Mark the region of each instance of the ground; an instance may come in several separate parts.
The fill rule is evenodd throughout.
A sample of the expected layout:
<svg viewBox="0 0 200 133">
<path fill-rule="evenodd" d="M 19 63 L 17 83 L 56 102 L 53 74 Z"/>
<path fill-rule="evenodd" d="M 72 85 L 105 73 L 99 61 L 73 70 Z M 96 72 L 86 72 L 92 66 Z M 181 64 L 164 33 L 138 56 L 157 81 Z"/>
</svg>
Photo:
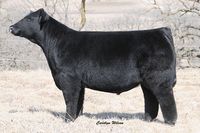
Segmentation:
<svg viewBox="0 0 200 133">
<path fill-rule="evenodd" d="M 160 111 L 157 119 L 153 122 L 147 122 L 143 121 L 144 100 L 140 86 L 130 91 L 123 93 L 120 95 L 105 93 L 86 89 L 84 108 L 84 115 L 80 117 L 73 123 L 65 123 L 64 118 L 65 106 L 63 97 L 61 91 L 57 89 L 54 83 L 49 71 L 40 70 L 34 71 L 4 71 L 0 72 L 0 131 L 4 133 L 15 132 L 25 133 L 28 132 L 49 132 L 47 133 L 55 132 L 86 133 L 112 132 L 125 133 L 140 132 L 157 133 L 164 132 L 195 133 L 199 132 L 200 114 L 200 81 L 199 83 L 200 75 L 200 69 L 189 68 L 185 69 L 181 69 L 177 70 L 177 84 L 174 89 L 177 104 L 178 116 L 177 124 L 175 126 L 171 126 L 164 124 L 162 115 Z M 113 121 L 124 124 L 112 124 Z M 106 122 L 108 124 L 98 124 Z"/>
</svg>

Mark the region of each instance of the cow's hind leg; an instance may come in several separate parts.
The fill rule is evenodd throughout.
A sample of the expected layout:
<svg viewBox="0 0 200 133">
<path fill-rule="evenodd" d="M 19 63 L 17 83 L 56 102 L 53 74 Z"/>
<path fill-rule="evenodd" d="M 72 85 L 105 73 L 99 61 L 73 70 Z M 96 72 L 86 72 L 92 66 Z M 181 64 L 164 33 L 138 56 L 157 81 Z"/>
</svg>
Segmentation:
<svg viewBox="0 0 200 133">
<path fill-rule="evenodd" d="M 141 86 L 143 91 L 145 104 L 145 120 L 150 121 L 151 121 L 157 117 L 158 111 L 159 108 L 157 99 L 151 90 L 147 88 L 142 85 Z"/>
<path fill-rule="evenodd" d="M 177 113 L 175 101 L 173 93 L 173 90 L 170 88 L 159 88 L 156 93 L 156 96 L 159 102 L 162 112 L 165 122 L 166 123 L 172 125 L 174 125 L 177 119 Z"/>
</svg>

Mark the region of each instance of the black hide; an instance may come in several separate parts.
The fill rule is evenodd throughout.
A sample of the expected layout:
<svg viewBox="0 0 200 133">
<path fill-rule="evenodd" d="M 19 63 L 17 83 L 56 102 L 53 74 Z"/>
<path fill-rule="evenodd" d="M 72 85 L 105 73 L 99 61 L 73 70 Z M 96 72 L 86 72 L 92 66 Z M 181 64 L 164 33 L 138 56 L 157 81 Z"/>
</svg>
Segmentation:
<svg viewBox="0 0 200 133">
<path fill-rule="evenodd" d="M 63 93 L 67 108 L 66 119 L 75 121 L 74 120 L 82 113 L 85 87 L 100 91 L 101 91 L 119 94 L 135 87 L 140 84 L 144 93 L 145 103 L 145 118 L 150 121 L 157 117 L 159 103 L 166 123 L 175 124 L 177 117 L 176 107 L 172 89 L 176 82 L 176 62 L 174 46 L 171 31 L 169 28 L 165 27 L 151 30 L 131 31 L 107 32 L 97 32 L 75 31 L 60 23 L 48 15 L 43 9 L 39 9 L 38 11 L 31 13 L 17 23 L 11 26 L 10 29 L 11 33 L 18 36 L 24 37 L 37 44 L 42 48 L 46 57 L 56 85 Z"/>
</svg>

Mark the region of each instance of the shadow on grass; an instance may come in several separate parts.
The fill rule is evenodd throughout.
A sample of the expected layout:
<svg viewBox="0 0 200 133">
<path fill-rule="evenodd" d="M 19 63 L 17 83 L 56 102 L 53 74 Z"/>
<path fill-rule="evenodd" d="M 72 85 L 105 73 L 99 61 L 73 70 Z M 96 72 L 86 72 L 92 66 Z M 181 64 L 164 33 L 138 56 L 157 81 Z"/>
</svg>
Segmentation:
<svg viewBox="0 0 200 133">
<path fill-rule="evenodd" d="M 66 120 L 65 114 L 67 114 L 63 112 L 59 112 L 48 110 L 46 110 L 46 111 L 54 116 L 54 117 L 64 119 L 62 120 Z"/>
<path fill-rule="evenodd" d="M 145 116 L 144 113 L 125 113 L 113 112 L 109 112 L 93 113 L 89 113 L 85 112 L 87 113 L 83 113 L 83 115 L 89 118 L 104 119 L 119 119 L 124 120 L 137 119 L 144 120 Z"/>
<path fill-rule="evenodd" d="M 81 115 L 92 119 L 98 119 L 107 120 L 112 119 L 127 120 L 131 120 L 138 119 L 146 122 L 150 122 L 148 121 L 146 121 L 145 118 L 145 114 L 143 113 L 125 113 L 113 112 L 109 112 L 93 113 L 88 113 L 86 112 Z M 57 112 L 48 110 L 49 114 L 50 113 L 54 116 L 58 118 L 63 118 L 61 119 L 65 120 L 65 113 L 61 112 Z M 166 124 L 164 122 L 158 119 L 154 119 L 153 122 L 162 124 Z"/>
<path fill-rule="evenodd" d="M 83 113 L 83 115 L 89 118 L 104 119 L 113 119 L 128 120 L 132 120 L 137 119 L 147 122 L 151 122 L 146 120 L 145 119 L 145 114 L 140 112 L 138 113 L 127 113 L 111 112 L 101 112 L 103 113 L 98 113 L 94 114 L 90 113 Z M 165 124 L 164 122 L 158 119 L 154 119 L 153 122 L 159 123 L 161 124 Z"/>
<path fill-rule="evenodd" d="M 94 113 L 86 113 L 88 112 L 82 114 L 82 116 L 83 116 L 94 119 L 117 119 L 124 120 L 137 119 L 144 120 L 144 113 L 132 113 L 134 114 L 129 113 L 125 113 L 111 112 Z M 49 113 L 58 118 L 61 118 L 65 120 L 65 113 L 63 112 L 58 112 L 49 110 L 45 110 Z"/>
<path fill-rule="evenodd" d="M 148 121 L 145 120 L 145 114 L 140 112 L 138 113 L 125 113 L 113 112 L 109 112 L 93 113 L 88 113 L 86 112 L 81 115 L 92 119 L 102 119 L 106 120 L 111 119 L 128 120 L 132 120 L 137 119 L 148 122 Z M 49 113 L 53 115 L 54 117 L 64 119 L 62 120 L 66 120 L 65 113 L 66 112 L 58 112 L 47 109 L 39 110 L 33 109 L 29 109 L 30 112 L 37 112 L 44 111 Z M 153 122 L 164 124 L 164 122 L 158 119 L 156 119 L 152 121 L 155 121 Z"/>
<path fill-rule="evenodd" d="M 145 121 L 145 117 L 144 113 L 136 113 L 130 114 L 132 113 L 125 113 L 113 112 L 109 112 L 93 113 L 88 113 L 86 112 L 81 115 L 83 116 L 94 119 L 115 119 L 124 120 L 137 119 Z M 45 110 L 54 116 L 58 118 L 63 118 L 61 119 L 65 120 L 65 113 L 63 112 L 57 112 L 49 110 Z"/>
</svg>

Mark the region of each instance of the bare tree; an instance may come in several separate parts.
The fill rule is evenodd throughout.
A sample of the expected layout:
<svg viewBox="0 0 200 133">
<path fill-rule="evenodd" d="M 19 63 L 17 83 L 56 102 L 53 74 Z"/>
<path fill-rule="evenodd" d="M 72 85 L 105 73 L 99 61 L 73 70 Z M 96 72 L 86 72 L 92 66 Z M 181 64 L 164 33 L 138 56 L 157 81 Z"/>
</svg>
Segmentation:
<svg viewBox="0 0 200 133">
<path fill-rule="evenodd" d="M 86 0 L 81 0 L 81 4 L 80 11 L 81 16 L 80 29 L 78 30 L 81 30 L 84 26 L 86 22 L 86 13 L 85 4 Z"/>
<path fill-rule="evenodd" d="M 161 17 L 162 18 L 161 21 L 169 21 L 173 26 L 175 33 L 176 31 L 175 36 L 182 41 L 184 44 L 185 40 L 192 39 L 196 38 L 194 37 L 200 38 L 200 25 L 196 23 L 190 23 L 184 18 L 195 18 L 195 16 L 200 18 L 200 1 L 198 0 L 178 0 L 178 1 L 180 5 L 181 6 L 176 9 L 174 9 L 170 7 L 169 8 L 168 10 L 163 10 L 157 1 L 158 0 L 152 0 L 152 8 L 149 9 L 145 12 L 147 13 L 151 11 L 156 10 L 160 11 Z M 170 18 L 174 18 L 173 19 L 177 18 L 179 19 L 171 21 Z M 169 20 L 167 20 L 168 18 Z"/>
</svg>

